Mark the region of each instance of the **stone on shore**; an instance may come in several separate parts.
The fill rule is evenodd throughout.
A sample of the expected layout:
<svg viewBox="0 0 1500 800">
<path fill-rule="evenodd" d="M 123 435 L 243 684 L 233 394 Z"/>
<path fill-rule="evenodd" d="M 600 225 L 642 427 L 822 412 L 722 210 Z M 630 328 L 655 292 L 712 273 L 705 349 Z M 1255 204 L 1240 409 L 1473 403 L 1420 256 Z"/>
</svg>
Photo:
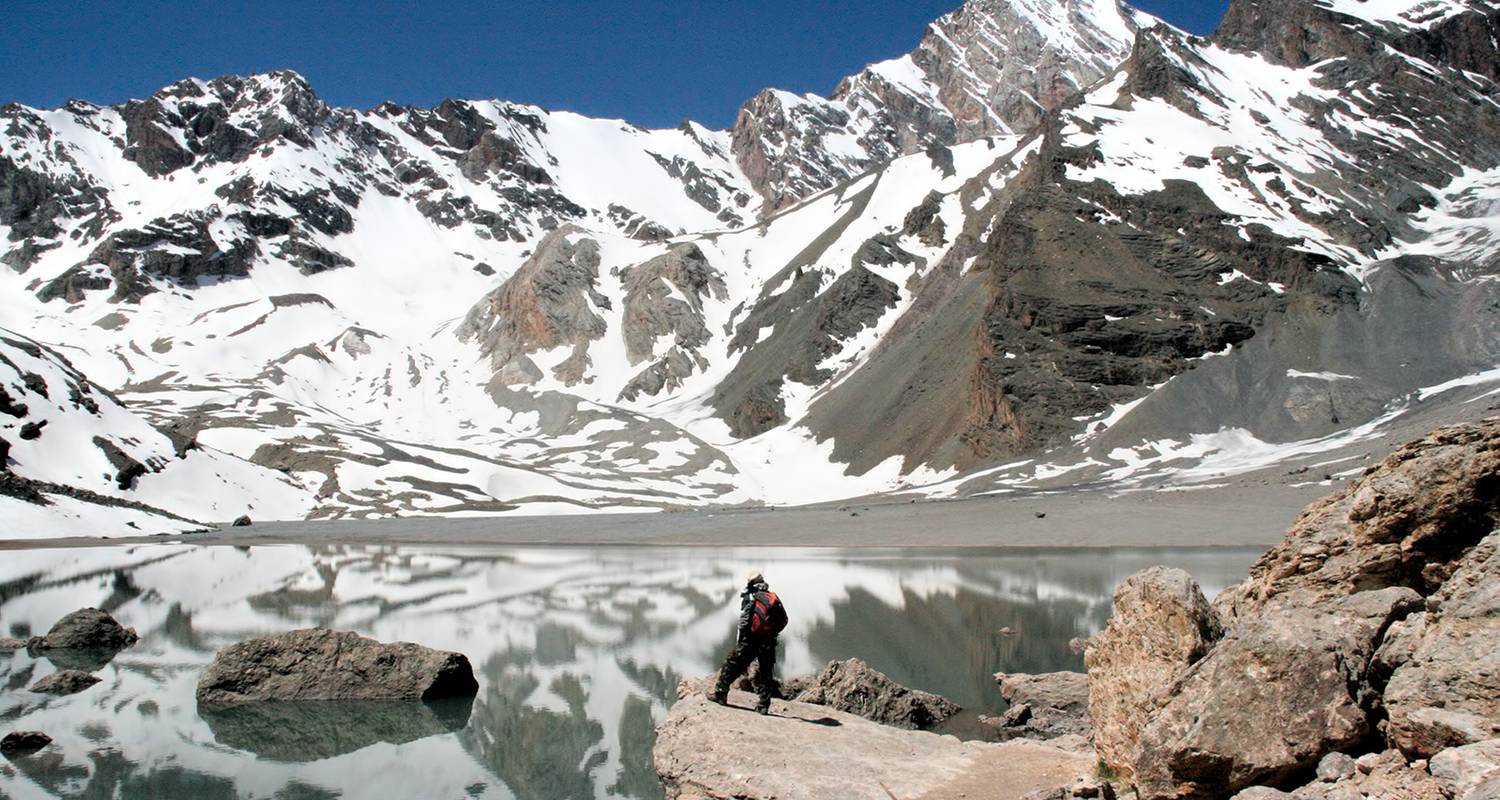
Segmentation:
<svg viewBox="0 0 1500 800">
<path fill-rule="evenodd" d="M 34 637 L 26 644 L 29 648 L 37 650 L 74 649 L 118 650 L 134 645 L 139 638 L 134 629 L 124 627 L 106 612 L 96 608 L 84 608 L 69 614 L 57 622 L 45 636 Z"/>
<path fill-rule="evenodd" d="M 1086 737 L 1090 734 L 1089 703 L 1089 677 L 1082 673 L 1065 671 L 1039 674 L 999 673 L 995 675 L 1001 695 L 1011 705 L 1006 714 L 992 723 L 1003 738 L 1030 738 L 1046 740 L 1073 735 Z"/>
<path fill-rule="evenodd" d="M 53 741 L 51 737 L 39 731 L 17 731 L 6 734 L 0 741 L 0 754 L 9 757 L 21 757 L 30 755 L 46 747 Z"/>
<path fill-rule="evenodd" d="M 1192 575 L 1180 569 L 1154 567 L 1128 577 L 1114 592 L 1112 616 L 1105 630 L 1088 641 L 1084 655 L 1089 678 L 1089 715 L 1092 722 L 1095 746 L 1101 762 L 1128 780 L 1140 755 L 1141 734 L 1153 714 L 1167 703 L 1181 674 L 1206 654 L 1221 632 L 1217 618 Z"/>
<path fill-rule="evenodd" d="M 800 702 L 818 705 L 857 715 L 877 723 L 915 730 L 928 730 L 945 721 L 961 711 L 961 706 L 939 695 L 909 688 L 898 683 L 856 657 L 843 661 L 831 661 L 795 699 Z"/>
<path fill-rule="evenodd" d="M 30 692 L 59 695 L 69 695 L 83 691 L 102 681 L 100 678 L 85 671 L 65 669 L 45 676 L 34 683 L 30 688 Z"/>
<path fill-rule="evenodd" d="M 1093 773 L 1093 757 L 1036 742 L 1016 741 L 1001 744 L 960 741 L 953 737 L 879 724 L 853 714 L 801 702 L 775 702 L 771 717 L 753 713 L 754 695 L 734 691 L 729 699 L 736 707 L 722 707 L 708 701 L 700 692 L 689 692 L 675 704 L 658 728 L 653 760 L 669 800 L 871 800 L 965 797 L 1017 800 L 1036 790 L 1070 785 Z"/>
<path fill-rule="evenodd" d="M 473 696 L 479 690 L 469 660 L 462 654 L 434 649 L 411 643 L 382 643 L 351 632 L 314 628 L 255 638 L 223 648 L 200 678 L 196 695 L 201 706 L 221 706 L 264 701 L 389 700 L 411 701 Z"/>
</svg>

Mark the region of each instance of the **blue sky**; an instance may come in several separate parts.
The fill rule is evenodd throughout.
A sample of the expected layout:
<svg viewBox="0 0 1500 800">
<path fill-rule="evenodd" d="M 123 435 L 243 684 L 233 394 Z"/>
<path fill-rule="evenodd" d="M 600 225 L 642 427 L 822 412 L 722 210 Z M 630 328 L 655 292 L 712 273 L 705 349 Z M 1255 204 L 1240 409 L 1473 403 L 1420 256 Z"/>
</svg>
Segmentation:
<svg viewBox="0 0 1500 800">
<path fill-rule="evenodd" d="M 86 0 L 7 0 L 0 12 L 0 101 L 52 107 L 73 96 L 107 104 L 144 96 L 177 79 L 288 68 L 300 71 L 329 103 L 366 108 L 385 100 L 429 106 L 446 97 L 499 97 L 598 116 L 621 117 L 646 126 L 671 126 L 688 117 L 716 127 L 729 126 L 740 103 L 765 86 L 827 94 L 840 78 L 871 62 L 900 55 L 915 46 L 928 22 L 959 5 L 960 0 L 766 0 L 749 2 L 684 0 L 499 0 L 488 2 L 299 2 L 276 0 L 218 2 Z M 1216 25 L 1228 0 L 1138 0 L 1139 6 L 1193 32 L 1206 33 Z"/>
</svg>

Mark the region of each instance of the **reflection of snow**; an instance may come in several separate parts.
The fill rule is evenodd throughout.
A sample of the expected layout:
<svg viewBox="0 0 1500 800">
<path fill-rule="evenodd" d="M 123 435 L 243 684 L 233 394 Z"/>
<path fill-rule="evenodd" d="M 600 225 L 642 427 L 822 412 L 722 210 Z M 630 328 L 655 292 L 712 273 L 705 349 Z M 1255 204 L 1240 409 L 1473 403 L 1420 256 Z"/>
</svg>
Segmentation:
<svg viewBox="0 0 1500 800">
<path fill-rule="evenodd" d="M 512 797 L 503 775 L 491 774 L 492 748 L 523 747 L 496 730 L 479 737 L 440 735 L 404 744 L 380 744 L 308 764 L 273 762 L 218 744 L 191 699 L 197 675 L 218 648 L 252 635 L 315 625 L 353 629 L 380 639 L 413 641 L 469 653 L 483 685 L 474 720 L 505 721 L 514 715 L 551 712 L 548 725 L 589 725 L 566 735 L 589 742 L 579 778 L 603 798 L 635 767 L 622 754 L 641 743 L 625 717 L 630 703 L 644 701 L 654 719 L 665 713 L 675 680 L 713 671 L 733 633 L 738 580 L 751 565 L 763 569 L 795 615 L 785 639 L 781 674 L 810 673 L 828 658 L 861 655 L 880 665 L 881 652 L 828 652 L 819 636 L 838 642 L 967 643 L 971 654 L 935 654 L 923 668 L 937 688 L 982 684 L 992 694 L 989 672 L 1027 665 L 1004 661 L 974 620 L 1031 618 L 1058 629 L 1028 633 L 1030 646 L 1054 646 L 1063 660 L 1067 638 L 1095 631 L 1105 619 L 1115 583 L 1134 571 L 1163 561 L 1193 570 L 1211 595 L 1244 573 L 1251 552 L 1163 552 L 943 554 L 809 550 L 450 548 L 439 551 L 370 547 L 196 547 L 176 545 L 13 552 L 0 566 L 0 583 L 19 588 L 0 603 L 0 623 L 18 633 L 41 631 L 61 615 L 83 605 L 102 605 L 145 637 L 101 672 L 105 684 L 77 696 L 51 699 L 17 692 L 0 699 L 0 716 L 53 733 L 67 764 L 81 776 L 47 790 L 65 795 L 82 791 L 100 733 L 140 775 L 173 768 L 229 782 L 240 796 L 270 797 L 295 782 L 355 796 L 464 796 L 467 787 L 483 785 L 480 797 Z M 486 717 L 497 679 L 522 688 L 515 710 Z M 22 653 L 0 658 L 0 677 L 37 666 L 33 679 L 53 668 Z M 38 793 L 25 778 L 0 776 L 0 790 L 18 798 Z M 581 701 L 567 687 L 582 686 Z"/>
</svg>

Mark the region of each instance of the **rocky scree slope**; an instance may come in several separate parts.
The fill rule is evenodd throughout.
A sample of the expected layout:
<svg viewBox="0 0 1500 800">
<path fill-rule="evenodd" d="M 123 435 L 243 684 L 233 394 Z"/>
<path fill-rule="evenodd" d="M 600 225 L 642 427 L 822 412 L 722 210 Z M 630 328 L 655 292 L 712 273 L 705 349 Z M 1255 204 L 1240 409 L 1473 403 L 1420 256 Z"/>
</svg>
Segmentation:
<svg viewBox="0 0 1500 800">
<path fill-rule="evenodd" d="M 260 517 L 559 511 L 809 501 L 904 489 L 938 497 L 1066 482 L 1147 483 L 1201 479 L 1372 436 L 1424 400 L 1459 404 L 1490 391 L 1500 340 L 1494 198 L 1500 190 L 1494 4 L 1440 0 L 1364 5 L 1332 0 L 1237 1 L 1214 38 L 1190 37 L 1112 3 L 972 2 L 934 24 L 915 53 L 850 78 L 830 101 L 847 120 L 812 126 L 816 113 L 718 133 L 690 123 L 666 132 L 496 101 L 332 109 L 292 72 L 179 83 L 123 107 L 5 108 L 0 148 L 1 323 L 48 344 L 151 423 L 278 474 L 296 490 L 257 505 Z"/>
</svg>

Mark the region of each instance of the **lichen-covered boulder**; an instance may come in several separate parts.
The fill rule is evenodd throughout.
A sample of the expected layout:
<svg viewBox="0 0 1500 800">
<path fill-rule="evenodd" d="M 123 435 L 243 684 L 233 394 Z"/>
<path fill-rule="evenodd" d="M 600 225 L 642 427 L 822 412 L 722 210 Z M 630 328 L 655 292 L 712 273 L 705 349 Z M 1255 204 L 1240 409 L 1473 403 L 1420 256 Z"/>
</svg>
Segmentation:
<svg viewBox="0 0 1500 800">
<path fill-rule="evenodd" d="M 1088 673 L 1089 718 L 1092 722 L 1095 746 L 1101 762 L 1123 777 L 1131 776 L 1140 753 L 1140 735 L 1152 715 L 1167 702 L 1180 676 L 1189 666 L 1201 659 L 1221 633 L 1216 616 L 1197 583 L 1183 570 L 1156 566 L 1130 576 L 1115 590 L 1112 616 L 1105 630 L 1088 641 L 1084 658 Z"/>
<path fill-rule="evenodd" d="M 437 650 L 409 642 L 383 643 L 352 632 L 313 628 L 254 638 L 224 648 L 200 677 L 196 694 L 199 704 L 212 707 L 264 701 L 371 700 L 411 701 L 473 696 L 479 690 L 469 660 L 460 653 Z"/>
</svg>

